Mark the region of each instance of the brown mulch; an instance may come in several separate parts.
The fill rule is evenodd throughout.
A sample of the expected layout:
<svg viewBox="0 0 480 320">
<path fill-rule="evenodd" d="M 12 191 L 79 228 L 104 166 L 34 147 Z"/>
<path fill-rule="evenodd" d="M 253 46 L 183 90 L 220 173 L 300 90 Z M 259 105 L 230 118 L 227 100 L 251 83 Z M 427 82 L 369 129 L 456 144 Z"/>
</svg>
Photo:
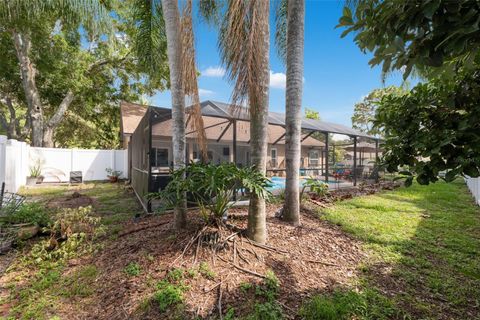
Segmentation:
<svg viewBox="0 0 480 320">
<path fill-rule="evenodd" d="M 368 184 L 360 184 L 356 187 L 344 188 L 332 190 L 325 196 L 318 196 L 314 194 L 310 193 L 309 196 L 309 201 L 321 207 L 327 207 L 333 204 L 334 202 L 349 199 L 355 197 L 374 194 L 379 192 L 383 190 L 392 190 L 401 186 L 401 182 L 385 181 L 381 181 L 383 182 Z"/>
<path fill-rule="evenodd" d="M 86 207 L 94 204 L 94 199 L 88 196 L 75 191 L 70 195 L 67 196 L 54 198 L 49 201 L 46 206 L 49 208 L 56 209 L 68 208 L 72 209 L 73 208 Z"/>
<path fill-rule="evenodd" d="M 335 287 L 345 286 L 355 279 L 357 266 L 364 256 L 359 242 L 342 232 L 338 227 L 323 221 L 307 212 L 302 212 L 302 226 L 293 227 L 273 216 L 280 207 L 270 204 L 267 209 L 267 227 L 269 232 L 267 246 L 263 248 L 250 243 L 246 238 L 238 236 L 232 237 L 236 243 L 228 241 L 228 247 L 213 254 L 208 244 L 203 243 L 196 257 L 197 245 L 195 244 L 179 259 L 180 254 L 202 226 L 202 222 L 197 212 L 189 212 L 189 229 L 177 234 L 172 230 L 171 215 L 147 217 L 128 224 L 116 240 L 110 242 L 95 258 L 88 262 L 96 265 L 100 273 L 96 281 L 96 291 L 94 295 L 81 301 L 73 301 L 63 304 L 61 318 L 116 319 L 162 319 L 167 316 L 158 313 L 155 308 L 140 308 L 144 301 L 154 293 L 156 283 L 165 277 L 168 271 L 175 267 L 187 269 L 198 266 L 201 261 L 207 262 L 216 277 L 212 280 L 201 276 L 185 279 L 190 289 L 185 293 L 185 311 L 189 319 L 198 316 L 203 318 L 218 317 L 218 299 L 221 292 L 222 299 L 221 304 L 224 313 L 230 306 L 235 308 L 237 315 L 248 312 L 252 307 L 239 285 L 244 282 L 259 283 L 268 270 L 272 270 L 281 283 L 279 299 L 287 316 L 293 318 L 303 300 L 314 293 L 330 291 Z M 247 209 L 230 209 L 229 222 L 240 228 L 245 228 L 247 223 Z M 142 273 L 136 277 L 128 277 L 123 270 L 131 261 L 141 265 Z M 234 257 L 234 245 L 239 253 Z"/>
</svg>

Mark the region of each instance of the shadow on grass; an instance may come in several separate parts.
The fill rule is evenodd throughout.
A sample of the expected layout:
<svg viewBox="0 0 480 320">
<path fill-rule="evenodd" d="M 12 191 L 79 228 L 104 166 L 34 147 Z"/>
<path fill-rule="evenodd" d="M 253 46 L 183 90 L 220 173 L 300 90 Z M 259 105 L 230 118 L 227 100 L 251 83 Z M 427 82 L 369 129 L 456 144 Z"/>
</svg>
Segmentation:
<svg viewBox="0 0 480 320">
<path fill-rule="evenodd" d="M 394 300 L 400 308 L 413 318 L 458 319 L 472 319 L 480 317 L 480 210 L 475 206 L 462 181 L 456 181 L 450 184 L 443 183 L 427 186 L 416 185 L 395 191 L 364 198 L 363 200 L 355 199 L 338 204 L 335 209 L 326 213 L 326 219 L 341 225 L 366 243 L 367 247 L 373 251 L 373 256 L 363 269 L 364 288 L 375 288 Z"/>
</svg>

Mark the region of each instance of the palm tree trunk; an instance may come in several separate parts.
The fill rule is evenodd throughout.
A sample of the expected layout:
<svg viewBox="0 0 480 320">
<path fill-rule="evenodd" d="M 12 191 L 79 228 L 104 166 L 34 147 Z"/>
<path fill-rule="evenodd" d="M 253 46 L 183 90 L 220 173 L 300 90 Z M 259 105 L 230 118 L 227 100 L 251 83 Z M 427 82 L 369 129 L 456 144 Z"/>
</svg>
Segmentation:
<svg viewBox="0 0 480 320">
<path fill-rule="evenodd" d="M 300 224 L 299 174 L 300 167 L 301 147 L 301 112 L 303 81 L 304 30 L 304 25 L 305 5 L 304 0 L 288 0 L 287 31 L 287 50 L 286 99 L 286 161 L 286 182 L 284 212 L 283 215 L 285 220 L 296 226 Z"/>
<path fill-rule="evenodd" d="M 182 47 L 181 32 L 180 15 L 178 7 L 177 0 L 162 0 L 162 6 L 165 23 L 167 39 L 167 50 L 170 72 L 170 83 L 172 103 L 173 137 L 172 137 L 174 170 L 185 166 L 185 97 L 182 76 Z M 174 222 L 176 230 L 186 227 L 186 201 L 181 201 L 183 202 L 174 209 Z"/>
<path fill-rule="evenodd" d="M 254 5 L 258 5 L 258 31 L 260 35 L 260 41 L 256 43 L 258 58 L 258 69 L 257 88 L 251 88 L 251 93 L 249 94 L 250 112 L 251 157 L 252 163 L 256 168 L 264 174 L 266 173 L 267 145 L 268 112 L 269 92 L 269 39 L 270 35 L 269 24 L 269 1 L 260 0 Z M 248 220 L 248 234 L 250 238 L 259 243 L 265 243 L 267 235 L 266 224 L 266 208 L 265 199 L 251 195 L 250 202 Z"/>
</svg>

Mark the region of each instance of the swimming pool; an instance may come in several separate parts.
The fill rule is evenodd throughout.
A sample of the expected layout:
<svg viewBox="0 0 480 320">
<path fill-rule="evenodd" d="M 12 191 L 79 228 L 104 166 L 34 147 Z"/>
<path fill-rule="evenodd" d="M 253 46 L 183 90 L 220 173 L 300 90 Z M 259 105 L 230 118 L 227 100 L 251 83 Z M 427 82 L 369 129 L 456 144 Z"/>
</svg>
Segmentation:
<svg viewBox="0 0 480 320">
<path fill-rule="evenodd" d="M 286 178 L 282 177 L 271 177 L 271 183 L 269 188 L 268 188 L 270 191 L 282 189 L 285 189 L 286 185 Z M 299 187 L 302 187 L 306 179 L 300 178 L 299 185 Z"/>
</svg>

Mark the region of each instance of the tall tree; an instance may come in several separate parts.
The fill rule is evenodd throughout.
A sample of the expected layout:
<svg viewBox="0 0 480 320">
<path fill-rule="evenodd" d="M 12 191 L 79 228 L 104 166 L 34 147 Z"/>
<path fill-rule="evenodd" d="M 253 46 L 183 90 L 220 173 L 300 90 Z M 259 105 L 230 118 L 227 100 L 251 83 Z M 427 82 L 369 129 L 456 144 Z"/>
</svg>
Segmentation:
<svg viewBox="0 0 480 320">
<path fill-rule="evenodd" d="M 478 123 L 478 88 L 480 76 L 480 31 L 478 24 L 480 9 L 478 1 L 472 0 L 445 1 L 441 0 L 423 1 L 400 1 L 360 0 L 352 1 L 354 12 L 346 6 L 338 25 L 346 28 L 343 35 L 355 32 L 355 41 L 362 51 L 371 51 L 374 55 L 370 65 L 382 64 L 384 73 L 394 70 L 402 70 L 405 79 L 415 67 L 424 78 L 424 83 L 420 83 L 407 93 L 386 95 L 380 101 L 376 115 L 375 126 L 384 132 L 385 138 L 383 159 L 389 171 L 402 170 L 406 177 L 406 183 L 411 184 L 414 178 L 422 185 L 443 178 L 449 182 L 459 175 L 480 176 L 480 169 Z"/>
<path fill-rule="evenodd" d="M 183 69 L 181 27 L 180 15 L 177 0 L 162 0 L 162 5 L 163 15 L 165 22 L 165 28 L 167 40 L 167 49 L 170 71 L 170 85 L 172 105 L 173 134 L 172 138 L 173 150 L 173 159 L 174 169 L 179 169 L 185 166 L 185 93 L 183 79 Z M 176 206 L 174 212 L 174 224 L 177 229 L 186 227 L 186 201 L 183 201 Z"/>
<path fill-rule="evenodd" d="M 301 110 L 303 86 L 303 65 L 305 4 L 304 0 L 288 0 L 287 10 L 288 12 L 286 62 L 287 67 L 286 80 L 286 111 L 285 118 L 286 130 L 285 143 L 286 153 L 286 177 L 285 200 L 283 216 L 285 220 L 295 225 L 300 225 L 299 173 L 300 169 L 301 145 Z"/>
<path fill-rule="evenodd" d="M 392 94 L 399 94 L 403 92 L 403 88 L 392 86 L 388 87 L 374 90 L 364 97 L 361 102 L 356 103 L 354 106 L 354 113 L 351 119 L 353 128 L 366 133 L 370 135 L 377 135 L 382 134 L 378 127 L 374 127 L 374 123 L 376 111 L 380 103 L 381 99 L 385 96 Z"/>
<path fill-rule="evenodd" d="M 268 110 L 269 84 L 269 51 L 270 45 L 269 38 L 270 34 L 269 21 L 269 0 L 254 0 L 250 1 L 236 0 L 230 0 L 228 4 L 225 17 L 221 26 L 219 43 L 221 58 L 227 69 L 228 77 L 234 84 L 234 90 L 232 96 L 233 105 L 240 105 L 248 99 L 250 118 L 250 146 L 252 163 L 259 172 L 266 174 Z M 265 243 L 267 235 L 265 198 L 251 195 L 248 219 L 248 236 L 256 242 Z"/>
<path fill-rule="evenodd" d="M 32 59 L 32 40 L 37 28 L 41 29 L 43 21 L 54 16 L 61 17 L 56 21 L 56 25 L 67 26 L 84 22 L 87 28 L 99 28 L 108 18 L 107 8 L 99 1 L 76 1 L 72 0 L 58 1 L 4 1 L 0 3 L 0 16 L 3 31 L 10 33 L 14 43 L 15 51 L 19 64 L 20 73 L 29 115 L 29 123 L 31 127 L 31 138 L 33 146 L 53 146 L 53 132 L 62 120 L 75 95 L 73 88 L 68 89 L 65 93 L 56 110 L 49 119 L 45 119 L 45 107 L 37 83 L 38 70 Z"/>
</svg>

